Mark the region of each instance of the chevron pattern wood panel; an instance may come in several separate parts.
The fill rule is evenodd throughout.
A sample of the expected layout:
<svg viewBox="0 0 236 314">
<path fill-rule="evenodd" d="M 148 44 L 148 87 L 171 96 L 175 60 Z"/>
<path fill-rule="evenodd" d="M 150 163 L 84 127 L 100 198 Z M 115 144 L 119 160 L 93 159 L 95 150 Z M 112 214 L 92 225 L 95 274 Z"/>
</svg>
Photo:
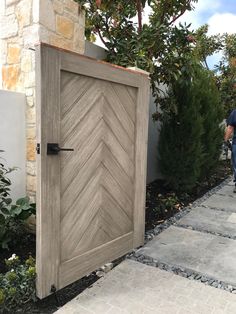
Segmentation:
<svg viewBox="0 0 236 314">
<path fill-rule="evenodd" d="M 134 176 L 135 110 L 137 96 L 134 88 L 119 84 L 87 77 L 66 72 L 62 72 L 61 77 L 61 145 L 65 147 L 73 147 L 74 151 L 61 155 L 61 255 L 61 261 L 64 262 L 107 243 L 132 231 L 133 226 Z"/>
<path fill-rule="evenodd" d="M 37 141 L 40 145 L 40 154 L 37 154 L 37 247 L 36 251 L 37 275 L 37 294 L 39 298 L 44 298 L 56 290 L 60 289 L 111 261 L 120 257 L 144 242 L 146 173 L 149 87 L 148 75 L 129 70 L 43 44 L 36 48 L 37 82 L 36 86 L 37 126 Z M 47 143 L 56 143 L 61 147 L 74 149 L 74 151 L 61 151 L 57 154 L 47 154 Z"/>
</svg>

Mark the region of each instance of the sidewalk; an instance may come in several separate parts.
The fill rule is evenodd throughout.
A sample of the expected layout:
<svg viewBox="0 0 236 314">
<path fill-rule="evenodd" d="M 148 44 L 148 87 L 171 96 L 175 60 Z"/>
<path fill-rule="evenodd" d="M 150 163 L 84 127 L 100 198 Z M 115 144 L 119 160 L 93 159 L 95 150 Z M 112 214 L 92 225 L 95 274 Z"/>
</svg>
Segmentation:
<svg viewBox="0 0 236 314">
<path fill-rule="evenodd" d="M 77 297 L 56 312 L 58 314 L 80 314 L 89 313 L 100 314 L 104 313 L 115 314 L 122 313 L 147 314 L 151 313 L 170 314 L 186 314 L 190 313 L 197 314 L 220 314 L 236 314 L 236 194 L 232 193 L 234 183 L 230 182 L 189 212 L 174 225 L 169 227 L 136 252 L 134 257 L 137 261 L 126 260 L 94 284 L 91 288 L 87 289 Z M 156 265 L 168 270 L 160 270 Z M 180 274 L 181 276 L 173 274 L 173 271 Z M 143 265 L 148 264 L 153 266 Z"/>
</svg>

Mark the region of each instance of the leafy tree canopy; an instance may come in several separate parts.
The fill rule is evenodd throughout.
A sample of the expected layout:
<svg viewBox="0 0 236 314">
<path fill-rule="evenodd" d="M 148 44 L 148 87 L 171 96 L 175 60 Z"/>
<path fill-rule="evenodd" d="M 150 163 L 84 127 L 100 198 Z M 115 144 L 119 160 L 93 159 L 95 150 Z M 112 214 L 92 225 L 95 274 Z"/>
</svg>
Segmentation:
<svg viewBox="0 0 236 314">
<path fill-rule="evenodd" d="M 168 85 L 175 81 L 184 77 L 183 72 L 192 71 L 191 64 L 195 64 L 196 59 L 207 67 L 206 58 L 223 47 L 219 36 L 207 36 L 207 25 L 203 26 L 195 32 L 190 30 L 191 24 L 177 26 L 178 19 L 187 11 L 192 11 L 198 0 L 98 0 L 74 0 L 79 3 L 86 13 L 86 38 L 94 42 L 95 36 L 99 36 L 104 45 L 107 49 L 107 61 L 123 66 L 136 66 L 150 72 L 153 93 L 158 104 L 165 106 L 166 102 L 163 97 L 163 93 L 159 88 L 159 84 L 164 84 Z M 146 5 L 150 5 L 151 11 L 148 25 L 143 21 L 143 9 Z"/>
<path fill-rule="evenodd" d="M 223 57 L 219 64 L 216 68 L 218 74 L 217 79 L 218 77 L 218 86 L 220 91 L 221 99 L 227 117 L 231 110 L 236 108 L 236 34 L 224 34 L 224 42 L 225 44 L 223 52 Z"/>
</svg>

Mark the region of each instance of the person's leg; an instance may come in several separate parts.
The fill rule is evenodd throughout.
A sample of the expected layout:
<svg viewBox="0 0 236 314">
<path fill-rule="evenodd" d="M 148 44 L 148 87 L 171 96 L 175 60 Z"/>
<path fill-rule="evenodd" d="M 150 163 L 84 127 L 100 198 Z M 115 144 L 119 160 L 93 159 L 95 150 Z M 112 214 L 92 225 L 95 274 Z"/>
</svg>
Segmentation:
<svg viewBox="0 0 236 314">
<path fill-rule="evenodd" d="M 232 147 L 232 165 L 234 178 L 235 186 L 234 192 L 236 193 L 236 144 L 233 144 Z"/>
</svg>

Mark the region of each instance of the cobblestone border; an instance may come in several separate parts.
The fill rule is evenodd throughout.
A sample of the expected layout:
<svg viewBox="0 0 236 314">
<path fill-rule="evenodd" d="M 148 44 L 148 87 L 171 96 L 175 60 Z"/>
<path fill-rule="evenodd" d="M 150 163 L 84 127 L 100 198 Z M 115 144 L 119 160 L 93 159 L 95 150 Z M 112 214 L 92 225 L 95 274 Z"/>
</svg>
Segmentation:
<svg viewBox="0 0 236 314">
<path fill-rule="evenodd" d="M 207 285 L 227 291 L 231 293 L 236 294 L 236 285 L 234 286 L 229 283 L 218 280 L 212 277 L 207 276 L 204 274 L 182 267 L 175 265 L 171 265 L 144 255 L 137 252 L 138 248 L 133 250 L 133 251 L 126 255 L 126 258 L 151 266 L 156 267 L 186 278 L 190 280 L 195 280 L 203 283 Z M 175 225 L 179 227 L 191 229 L 189 225 L 177 225 L 177 222 L 194 208 L 202 205 L 201 204 L 210 197 L 231 181 L 233 180 L 231 176 L 220 184 L 209 191 L 200 198 L 193 202 L 191 206 L 186 207 L 172 217 L 168 219 L 163 223 L 159 225 L 157 225 L 154 229 L 150 230 L 145 233 L 145 244 L 152 240 L 156 236 L 166 229 L 172 225 Z M 193 230 L 199 231 L 233 239 L 235 240 L 236 238 L 225 234 L 221 234 L 207 231 L 196 228 L 191 227 L 192 231 Z"/>
</svg>

